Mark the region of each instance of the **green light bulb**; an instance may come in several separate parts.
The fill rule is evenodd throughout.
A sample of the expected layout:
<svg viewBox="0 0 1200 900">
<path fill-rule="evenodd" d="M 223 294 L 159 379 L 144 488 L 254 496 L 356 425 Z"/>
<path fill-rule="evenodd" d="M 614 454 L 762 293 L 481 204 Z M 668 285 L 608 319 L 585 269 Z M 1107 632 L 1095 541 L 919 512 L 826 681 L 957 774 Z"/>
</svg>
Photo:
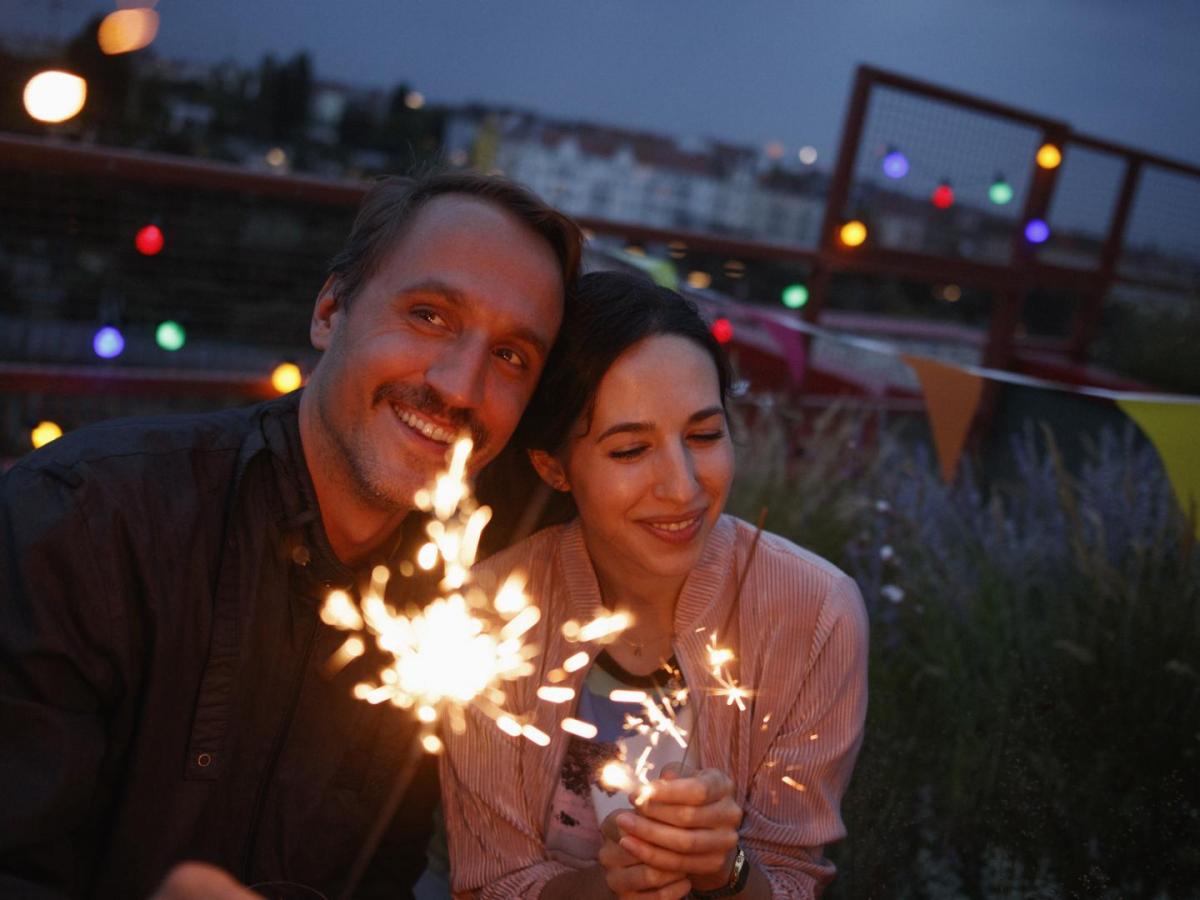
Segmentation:
<svg viewBox="0 0 1200 900">
<path fill-rule="evenodd" d="M 996 205 L 1006 205 L 1013 199 L 1014 193 L 1013 188 L 1005 181 L 1001 178 L 999 178 L 991 184 L 988 190 L 988 195 L 991 202 Z"/>
<path fill-rule="evenodd" d="M 168 351 L 177 351 L 185 344 L 186 336 L 183 327 L 175 321 L 167 320 L 158 325 L 155 336 L 156 342 L 161 349 Z"/>
<path fill-rule="evenodd" d="M 784 288 L 781 295 L 781 300 L 784 306 L 791 309 L 799 309 L 807 304 L 809 297 L 809 292 L 807 287 L 802 284 L 792 284 Z"/>
</svg>

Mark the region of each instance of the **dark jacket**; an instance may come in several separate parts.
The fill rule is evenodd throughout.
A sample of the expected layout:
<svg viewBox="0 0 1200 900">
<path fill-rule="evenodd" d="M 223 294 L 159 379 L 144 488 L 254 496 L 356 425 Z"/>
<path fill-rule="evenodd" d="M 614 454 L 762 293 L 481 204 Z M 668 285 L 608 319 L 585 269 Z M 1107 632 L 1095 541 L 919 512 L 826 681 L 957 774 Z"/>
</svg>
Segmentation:
<svg viewBox="0 0 1200 900">
<path fill-rule="evenodd" d="M 355 586 L 360 575 L 342 566 L 329 549 L 299 442 L 297 393 L 253 408 L 205 415 L 107 423 L 71 434 L 18 462 L 0 481 L 0 897 L 138 898 L 150 894 L 172 864 L 188 858 L 213 862 L 248 884 L 279 880 L 299 881 L 334 897 L 404 759 L 416 730 L 408 714 L 387 704 L 373 707 L 352 697 L 352 684 L 376 674 L 379 659 L 364 658 L 332 677 L 323 666 L 346 636 L 320 623 L 317 606 L 330 586 Z M 430 814 L 437 792 L 433 766 L 426 760 L 364 882 L 360 896 L 404 897 L 423 866 Z"/>
</svg>

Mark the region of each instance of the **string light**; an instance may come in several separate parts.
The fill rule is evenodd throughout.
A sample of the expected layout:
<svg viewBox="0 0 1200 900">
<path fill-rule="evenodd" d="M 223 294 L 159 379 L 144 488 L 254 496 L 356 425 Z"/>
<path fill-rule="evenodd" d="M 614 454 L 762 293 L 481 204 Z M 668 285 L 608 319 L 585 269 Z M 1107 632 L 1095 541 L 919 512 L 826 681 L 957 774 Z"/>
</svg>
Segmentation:
<svg viewBox="0 0 1200 900">
<path fill-rule="evenodd" d="M 161 349 L 171 352 L 177 351 L 184 346 L 186 339 L 186 332 L 179 323 L 172 320 L 167 320 L 160 323 L 157 327 L 155 334 L 156 343 Z"/>
<path fill-rule="evenodd" d="M 729 319 L 721 317 L 713 321 L 710 330 L 716 340 L 721 344 L 727 344 L 733 339 L 734 331 L 733 326 Z"/>
<path fill-rule="evenodd" d="M 300 369 L 295 363 L 285 362 L 278 365 L 271 374 L 271 383 L 274 389 L 281 394 L 286 394 L 299 388 L 304 380 Z"/>
<path fill-rule="evenodd" d="M 855 219 L 847 222 L 841 226 L 839 233 L 839 238 L 844 245 L 852 248 L 860 246 L 866 241 L 868 234 L 868 230 L 865 224 L 860 220 Z"/>
<path fill-rule="evenodd" d="M 809 166 L 815 164 L 818 158 L 818 152 L 816 148 L 810 145 L 806 145 L 798 150 L 798 158 L 802 165 Z"/>
<path fill-rule="evenodd" d="M 910 169 L 910 164 L 906 156 L 898 150 L 891 148 L 884 157 L 882 163 L 882 168 L 885 175 L 890 178 L 895 179 L 900 179 L 906 176 Z"/>
<path fill-rule="evenodd" d="M 87 84 L 84 79 L 71 73 L 59 70 L 47 70 L 34 75 L 26 84 L 23 94 L 23 103 L 28 114 L 37 121 L 54 124 L 64 122 L 76 116 L 84 107 L 87 95 Z"/>
<path fill-rule="evenodd" d="M 159 16 L 153 9 L 142 7 L 134 7 L 117 10 L 108 14 L 101 23 L 97 35 L 98 43 L 102 52 L 107 55 L 114 55 L 132 52 L 144 48 L 154 41 L 159 25 Z"/>
<path fill-rule="evenodd" d="M 809 293 L 808 288 L 803 284 L 798 283 L 791 284 L 784 288 L 781 295 L 781 301 L 784 306 L 790 309 L 799 309 L 803 307 L 807 304 L 809 297 Z"/>
<path fill-rule="evenodd" d="M 998 173 L 988 189 L 988 195 L 990 202 L 996 205 L 1001 206 L 1008 204 L 1013 199 L 1014 193 L 1012 186 L 1007 182 L 1002 174 Z"/>
<path fill-rule="evenodd" d="M 146 256 L 154 256 L 162 251 L 165 241 L 162 230 L 155 224 L 148 224 L 139 229 L 135 236 L 135 246 L 139 253 Z"/>
<path fill-rule="evenodd" d="M 1050 233 L 1049 225 L 1043 220 L 1038 218 L 1033 218 L 1027 223 L 1024 229 L 1024 233 L 1027 240 L 1033 244 L 1041 244 L 1048 240 Z"/>
<path fill-rule="evenodd" d="M 694 270 L 688 273 L 686 281 L 690 288 L 701 290 L 706 289 L 712 284 L 712 278 L 709 273 L 699 270 Z"/>
<path fill-rule="evenodd" d="M 123 352 L 125 345 L 124 335 L 114 326 L 104 326 L 95 333 L 93 340 L 93 349 L 97 356 L 107 359 L 115 358 Z"/>
<path fill-rule="evenodd" d="M 954 204 L 954 193 L 948 181 L 942 181 L 935 189 L 931 196 L 931 201 L 936 208 L 941 209 L 948 209 Z"/>
<path fill-rule="evenodd" d="M 1047 170 L 1052 170 L 1058 167 L 1062 161 L 1062 153 L 1059 147 L 1051 143 L 1046 143 L 1039 148 L 1036 155 L 1036 161 L 1038 166 Z"/>
<path fill-rule="evenodd" d="M 40 422 L 32 429 L 30 434 L 32 446 L 36 449 L 44 446 L 62 436 L 63 432 L 60 426 L 54 422 L 49 420 L 45 420 Z"/>
</svg>

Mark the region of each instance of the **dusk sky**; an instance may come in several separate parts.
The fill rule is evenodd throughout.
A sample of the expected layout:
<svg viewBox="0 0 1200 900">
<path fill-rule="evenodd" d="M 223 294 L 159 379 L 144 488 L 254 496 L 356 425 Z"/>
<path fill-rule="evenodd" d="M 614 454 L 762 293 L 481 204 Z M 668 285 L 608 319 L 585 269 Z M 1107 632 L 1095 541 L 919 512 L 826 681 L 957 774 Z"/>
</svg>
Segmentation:
<svg viewBox="0 0 1200 900">
<path fill-rule="evenodd" d="M 647 0 L 204 0 L 160 0 L 162 24 L 155 52 L 179 59 L 255 61 L 268 51 L 280 56 L 309 49 L 319 78 L 386 87 L 405 80 L 436 104 L 476 100 L 519 107 L 557 116 L 650 130 L 682 137 L 712 137 L 759 145 L 781 140 L 790 154 L 811 143 L 827 165 L 833 156 L 855 64 L 866 62 L 1058 118 L 1087 133 L 1192 163 L 1200 163 L 1200 0 Z M 114 8 L 111 0 L 62 0 L 56 15 L 53 0 L 22 0 L 16 13 L 18 27 L 26 34 L 72 34 L 93 14 Z"/>
</svg>

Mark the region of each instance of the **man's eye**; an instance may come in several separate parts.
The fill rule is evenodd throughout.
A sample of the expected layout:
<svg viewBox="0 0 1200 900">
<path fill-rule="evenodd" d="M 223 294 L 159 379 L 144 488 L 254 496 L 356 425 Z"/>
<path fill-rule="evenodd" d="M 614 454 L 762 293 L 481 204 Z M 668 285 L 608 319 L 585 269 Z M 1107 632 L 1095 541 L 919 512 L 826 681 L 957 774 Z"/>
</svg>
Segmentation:
<svg viewBox="0 0 1200 900">
<path fill-rule="evenodd" d="M 435 310 L 423 307 L 417 307 L 412 310 L 412 315 L 417 318 L 432 325 L 441 326 L 447 324 L 440 314 Z"/>
<path fill-rule="evenodd" d="M 495 356 L 512 365 L 523 369 L 528 368 L 528 364 L 524 356 L 517 351 L 510 348 L 500 348 L 495 351 Z"/>
</svg>

